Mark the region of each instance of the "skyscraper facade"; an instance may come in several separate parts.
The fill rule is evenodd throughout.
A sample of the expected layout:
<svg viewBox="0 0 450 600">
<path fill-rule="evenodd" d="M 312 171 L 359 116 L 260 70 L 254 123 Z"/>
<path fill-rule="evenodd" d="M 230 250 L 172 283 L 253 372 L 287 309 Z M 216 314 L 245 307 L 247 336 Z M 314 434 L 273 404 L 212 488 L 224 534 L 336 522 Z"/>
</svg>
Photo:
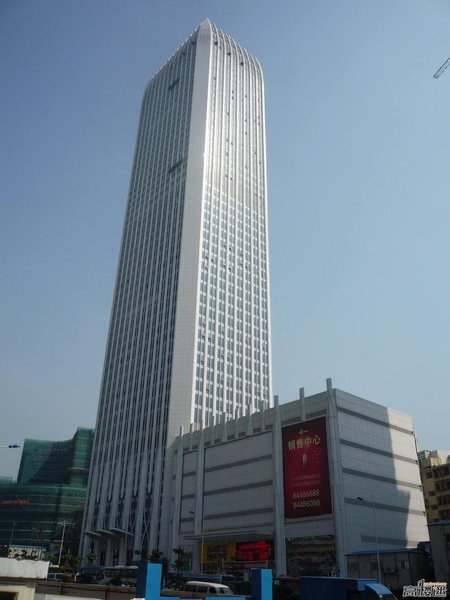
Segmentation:
<svg viewBox="0 0 450 600">
<path fill-rule="evenodd" d="M 182 428 L 196 429 L 271 406 L 271 370 L 268 241 L 263 80 L 259 63 L 245 50 L 206 19 L 150 81 L 145 92 L 140 118 L 106 351 L 84 523 L 83 555 L 92 547 L 101 563 L 130 562 L 157 549 L 165 551 L 163 502 L 166 449 Z"/>
</svg>

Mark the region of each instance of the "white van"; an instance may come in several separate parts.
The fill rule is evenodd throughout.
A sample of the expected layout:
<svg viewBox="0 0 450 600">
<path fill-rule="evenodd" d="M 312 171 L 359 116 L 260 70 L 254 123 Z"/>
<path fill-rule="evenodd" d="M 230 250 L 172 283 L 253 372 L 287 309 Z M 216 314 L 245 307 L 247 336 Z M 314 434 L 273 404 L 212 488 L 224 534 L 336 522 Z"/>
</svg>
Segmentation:
<svg viewBox="0 0 450 600">
<path fill-rule="evenodd" d="M 202 581 L 189 581 L 185 584 L 183 597 L 201 598 L 207 596 L 214 596 L 218 595 L 223 596 L 233 596 L 233 592 L 228 586 L 218 583 Z"/>
</svg>

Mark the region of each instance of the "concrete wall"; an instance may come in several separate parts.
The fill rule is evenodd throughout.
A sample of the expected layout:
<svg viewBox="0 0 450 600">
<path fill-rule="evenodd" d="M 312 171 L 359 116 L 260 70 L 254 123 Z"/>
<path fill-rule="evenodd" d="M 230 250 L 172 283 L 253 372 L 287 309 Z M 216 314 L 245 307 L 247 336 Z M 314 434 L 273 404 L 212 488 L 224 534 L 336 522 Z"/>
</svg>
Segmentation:
<svg viewBox="0 0 450 600">
<path fill-rule="evenodd" d="M 18 560 L 2 557 L 0 560 L 0 594 L 14 594 L 16 600 L 34 600 L 36 583 L 38 578 L 43 578 L 47 577 L 49 562 L 39 561 Z"/>
<path fill-rule="evenodd" d="M 7 558 L 0 558 L 0 577 L 36 579 L 41 578 L 46 578 L 48 573 L 49 562 L 43 561 L 18 560 Z"/>
<path fill-rule="evenodd" d="M 70 584 L 55 582 L 40 581 L 37 586 L 34 600 L 61 600 L 62 595 L 67 600 L 82 598 L 96 600 L 130 600 L 135 597 L 135 588 L 114 588 L 109 586 L 99 585 Z"/>
</svg>

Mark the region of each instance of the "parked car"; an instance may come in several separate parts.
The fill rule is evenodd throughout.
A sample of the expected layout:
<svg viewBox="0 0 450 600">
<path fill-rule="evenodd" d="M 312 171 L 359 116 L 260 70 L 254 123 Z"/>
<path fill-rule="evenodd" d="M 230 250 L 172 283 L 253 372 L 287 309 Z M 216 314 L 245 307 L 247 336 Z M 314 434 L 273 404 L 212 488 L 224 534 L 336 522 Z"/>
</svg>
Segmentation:
<svg viewBox="0 0 450 600">
<path fill-rule="evenodd" d="M 56 573 L 49 573 L 47 577 L 47 580 L 50 581 L 58 581 L 60 582 L 64 580 L 64 573 L 54 572 Z"/>
<path fill-rule="evenodd" d="M 94 583 L 94 584 L 99 583 L 99 581 L 105 578 L 105 574 L 102 568 L 97 566 L 89 566 L 85 567 L 81 567 L 75 574 L 74 579 L 75 583 L 91 584 Z"/>
</svg>

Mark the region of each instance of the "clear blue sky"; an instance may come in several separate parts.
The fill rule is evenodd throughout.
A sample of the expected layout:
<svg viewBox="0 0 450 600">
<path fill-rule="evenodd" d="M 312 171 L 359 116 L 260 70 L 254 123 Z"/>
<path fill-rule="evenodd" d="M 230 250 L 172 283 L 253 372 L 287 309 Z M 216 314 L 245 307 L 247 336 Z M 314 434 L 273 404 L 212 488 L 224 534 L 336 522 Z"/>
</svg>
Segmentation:
<svg viewBox="0 0 450 600">
<path fill-rule="evenodd" d="M 270 215 L 274 390 L 283 402 L 295 399 L 302 385 L 307 395 L 324 390 L 327 376 L 339 388 L 413 415 L 421 449 L 449 448 L 450 282 L 450 171 L 450 69 L 437 80 L 431 76 L 450 54 L 450 2 L 444 0 L 76 0 L 1 0 L 0 5 L 0 263 L 1 298 L 0 325 L 0 443 L 23 442 L 24 438 L 70 439 L 77 426 L 94 426 L 118 252 L 141 99 L 149 78 L 206 16 L 260 59 L 265 73 Z M 16 475 L 21 451 L 0 450 L 0 475 Z"/>
</svg>

